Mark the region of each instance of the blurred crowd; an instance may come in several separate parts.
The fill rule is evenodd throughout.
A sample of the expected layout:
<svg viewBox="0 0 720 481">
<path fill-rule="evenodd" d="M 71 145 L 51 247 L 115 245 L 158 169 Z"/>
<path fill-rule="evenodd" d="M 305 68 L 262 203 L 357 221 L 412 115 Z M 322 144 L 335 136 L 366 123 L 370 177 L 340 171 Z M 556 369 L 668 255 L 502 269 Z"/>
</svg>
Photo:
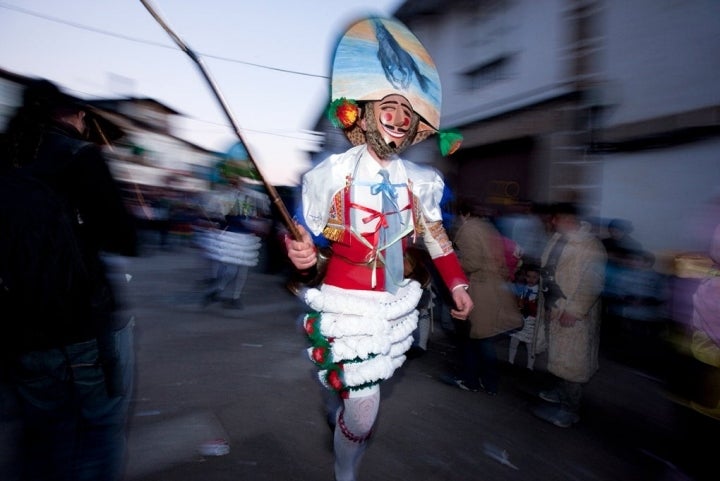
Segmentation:
<svg viewBox="0 0 720 481">
<path fill-rule="evenodd" d="M 408 358 L 423 356 L 431 346 L 431 332 L 438 327 L 458 346 L 457 369 L 443 381 L 463 389 L 494 394 L 503 388 L 497 364 L 504 361 L 534 370 L 536 356 L 548 355 L 559 383 L 538 394 L 546 406 L 535 414 L 558 426 L 568 427 L 578 421 L 583 389 L 599 366 L 600 353 L 660 381 L 671 398 L 716 423 L 720 418 L 720 310 L 717 305 L 718 231 L 708 241 L 708 252 L 653 253 L 634 236 L 632 219 L 599 219 L 585 214 L 580 205 L 521 202 L 501 208 L 455 199 L 448 189 L 443 220 L 462 262 L 476 255 L 483 272 L 467 271 L 472 284 L 475 278 L 483 293 L 476 301 L 476 321 L 454 320 L 450 314 L 452 302 L 421 245 L 415 247 L 405 274 L 420 280 L 425 292 L 419 304 L 419 323 Z M 218 302 L 225 308 L 242 309 L 242 293 L 249 267 L 272 273 L 291 274 L 281 240 L 286 232 L 262 190 L 239 179 L 227 179 L 207 193 L 190 193 L 157 188 L 126 190 L 126 200 L 139 223 L 141 240 L 147 251 L 185 245 L 195 247 L 207 261 L 207 270 L 201 274 L 203 306 Z M 574 321 L 588 328 L 580 337 L 562 341 L 557 337 L 570 331 L 553 327 Z M 566 358 L 567 343 L 587 346 L 580 358 Z M 585 365 L 584 373 L 567 373 L 563 364 Z M 478 232 L 461 239 L 469 219 Z M 231 250 L 252 250 L 249 260 Z M 566 314 L 575 310 L 576 320 L 567 322 Z M 500 297 L 511 301 L 512 312 L 507 311 L 507 302 L 497 302 Z M 556 274 L 552 269 L 568 269 Z"/>
<path fill-rule="evenodd" d="M 633 222 L 627 218 L 599 219 L 585 215 L 579 206 L 571 206 L 579 226 L 596 240 L 602 270 L 596 298 L 590 303 L 598 307 L 597 335 L 591 340 L 603 354 L 662 381 L 676 401 L 684 403 L 706 416 L 720 420 L 720 384 L 718 354 L 704 355 L 697 346 L 701 337 L 714 353 L 720 343 L 720 312 L 711 300 L 713 290 L 706 285 L 717 279 L 718 247 L 709 247 L 707 252 L 675 252 L 660 259 L 633 236 Z M 499 360 L 491 355 L 499 344 L 509 346 L 506 360 L 533 370 L 536 356 L 548 351 L 549 324 L 542 319 L 549 316 L 548 246 L 558 233 L 557 218 L 570 205 L 521 202 L 501 209 L 485 205 L 472 205 L 447 193 L 444 222 L 462 260 L 463 250 L 456 241 L 465 217 L 481 219 L 484 235 L 494 237 L 492 252 L 481 252 L 483 266 L 490 266 L 492 256 L 500 259 L 498 275 L 514 306 L 513 319 L 503 327 L 491 329 L 472 354 L 470 324 L 450 317 L 451 300 L 421 246 L 411 249 L 413 261 L 405 273 L 421 280 L 425 292 L 419 305 L 420 319 L 408 357 L 422 356 L 429 348 L 432 330 L 438 327 L 459 345 L 458 373 L 448 375 L 448 383 L 493 394 L 501 388 L 493 367 Z M 202 193 L 188 193 L 159 188 L 126 189 L 126 199 L 140 226 L 141 249 L 170 249 L 183 245 L 196 247 L 207 262 L 207 271 L 201 274 L 204 306 L 217 302 L 228 308 L 242 308 L 241 295 L 249 267 L 272 273 L 288 273 L 289 266 L 281 241 L 287 230 L 274 214 L 267 197 L 261 190 L 238 179 L 227 179 L 213 190 Z M 228 254 L 228 249 L 256 249 L 248 262 Z M 488 321 L 487 298 L 479 303 L 480 323 Z M 473 249 L 486 241 L 470 238 Z M 235 244 L 217 244 L 228 240 L 235 235 Z M 697 320 L 704 305 L 706 320 Z M 589 382 L 592 373 L 581 384 Z"/>
<path fill-rule="evenodd" d="M 207 191 L 190 191 L 177 189 L 170 186 L 156 186 L 124 185 L 123 192 L 125 202 L 135 218 L 139 233 L 140 250 L 148 255 L 157 250 L 171 251 L 176 248 L 187 246 L 199 247 L 209 258 L 214 255 L 208 241 L 208 235 L 217 232 L 241 232 L 255 235 L 262 243 L 256 264 L 261 269 L 272 273 L 284 270 L 287 265 L 278 237 L 284 234 L 284 228 L 271 206 L 269 198 L 260 185 L 252 184 L 240 177 L 224 178 Z M 217 270 L 217 266 L 210 266 L 211 273 Z"/>
<path fill-rule="evenodd" d="M 588 232 L 583 253 L 576 254 L 595 261 L 584 263 L 575 259 L 566 274 L 552 271 L 570 265 L 568 247 L 560 248 L 560 264 L 553 265 L 551 247 L 555 239 L 573 239 L 573 228 L 564 232 L 558 218 L 569 212 L 566 204 L 538 204 L 529 202 L 503 210 L 475 204 L 472 215 L 484 220 L 485 228 L 472 242 L 472 249 L 485 242 L 481 236 L 495 236 L 495 253 L 488 247 L 484 253 L 482 283 L 488 283 L 490 257 L 503 257 L 503 281 L 512 295 L 521 317 L 520 327 L 497 329 L 486 334 L 468 335 L 468 324 L 449 317 L 447 292 L 431 281 L 431 321 L 441 327 L 459 346 L 458 372 L 448 376 L 447 382 L 463 389 L 495 394 L 501 384 L 496 375 L 494 351 L 500 346 L 509 346 L 506 360 L 533 370 L 536 356 L 544 353 L 549 356 L 549 371 L 560 374 L 561 385 L 573 384 L 572 379 L 583 385 L 590 381 L 598 363 L 599 353 L 660 382 L 669 398 L 697 413 L 714 427 L 720 419 L 720 305 L 718 266 L 720 259 L 720 226 L 707 240 L 708 250 L 704 252 L 653 253 L 634 237 L 632 220 L 619 218 L 600 220 L 584 214 L 579 206 L 572 207 L 578 230 Z M 562 311 L 572 311 L 579 296 L 578 291 L 585 288 L 587 312 L 577 312 L 580 323 L 589 323 L 592 309 L 597 308 L 596 332 L 588 332 L 566 345 L 552 342 L 552 335 L 568 331 L 554 328 L 550 304 L 558 296 Z M 578 415 L 558 417 L 560 401 L 557 390 L 550 389 L 539 394 L 554 410 L 535 413 L 558 426 L 567 427 L 580 420 Z M 553 361 L 584 344 L 590 346 L 587 354 L 575 359 L 573 363 L 589 363 L 588 373 L 566 373 L 566 368 Z M 456 241 L 464 221 L 461 209 L 448 218 L 448 227 L 461 260 L 472 254 Z M 579 413 L 580 389 L 570 386 L 569 412 Z M 491 342 L 495 349 L 475 348 L 475 355 L 467 355 L 468 341 L 477 342 L 477 338 Z M 490 324 L 497 316 L 497 302 L 479 323 Z M 416 344 L 410 354 L 416 356 L 425 353 L 428 344 Z M 552 292 L 565 275 L 565 284 L 558 294 Z M 716 225 L 720 219 L 710 215 L 704 222 Z M 602 270 L 589 277 L 582 270 L 597 270 L 600 265 Z M 427 333 L 420 333 L 415 339 L 427 339 Z M 566 325 L 559 315 L 557 326 Z"/>
</svg>

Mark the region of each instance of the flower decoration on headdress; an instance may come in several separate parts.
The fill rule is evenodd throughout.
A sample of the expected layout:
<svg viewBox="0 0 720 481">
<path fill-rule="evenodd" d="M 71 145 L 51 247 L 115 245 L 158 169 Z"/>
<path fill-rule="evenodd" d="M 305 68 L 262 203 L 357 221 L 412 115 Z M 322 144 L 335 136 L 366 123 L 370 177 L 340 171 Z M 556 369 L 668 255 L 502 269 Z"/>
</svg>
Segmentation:
<svg viewBox="0 0 720 481">
<path fill-rule="evenodd" d="M 359 107 L 355 101 L 343 97 L 335 100 L 329 106 L 327 114 L 330 120 L 335 127 L 342 127 L 343 129 L 347 129 L 353 126 L 357 122 L 359 115 Z"/>
<path fill-rule="evenodd" d="M 452 154 L 458 150 L 462 142 L 463 138 L 459 131 L 455 130 L 450 130 L 444 131 L 440 130 L 442 131 L 438 131 L 438 145 L 442 155 L 447 156 Z"/>
</svg>

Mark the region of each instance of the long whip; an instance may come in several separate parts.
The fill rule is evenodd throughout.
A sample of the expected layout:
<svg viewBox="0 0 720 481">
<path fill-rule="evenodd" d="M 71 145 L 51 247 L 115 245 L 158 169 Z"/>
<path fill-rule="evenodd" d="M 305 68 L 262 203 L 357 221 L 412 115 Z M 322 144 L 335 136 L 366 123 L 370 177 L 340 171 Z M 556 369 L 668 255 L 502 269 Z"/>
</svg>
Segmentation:
<svg viewBox="0 0 720 481">
<path fill-rule="evenodd" d="M 139 0 L 154 18 L 178 46 L 184 52 L 189 56 L 196 65 L 209 85 L 240 142 L 244 145 L 250 161 L 259 175 L 271 201 L 277 208 L 286 226 L 294 239 L 301 240 L 301 233 L 274 186 L 268 182 L 262 172 L 251 153 L 249 145 L 244 140 L 238 124 L 219 88 L 201 59 L 169 26 L 151 5 L 147 0 Z"/>
</svg>

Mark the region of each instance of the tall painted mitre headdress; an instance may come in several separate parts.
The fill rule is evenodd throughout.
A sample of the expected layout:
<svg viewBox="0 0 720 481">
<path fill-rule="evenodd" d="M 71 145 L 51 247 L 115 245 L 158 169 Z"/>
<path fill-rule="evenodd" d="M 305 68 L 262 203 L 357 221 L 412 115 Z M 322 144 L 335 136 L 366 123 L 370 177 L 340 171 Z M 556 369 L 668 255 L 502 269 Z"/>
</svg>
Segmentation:
<svg viewBox="0 0 720 481">
<path fill-rule="evenodd" d="M 413 145 L 437 133 L 441 152 L 447 156 L 459 148 L 462 138 L 456 131 L 440 131 L 441 84 L 435 64 L 421 43 L 405 25 L 394 19 L 371 17 L 353 23 L 340 39 L 335 50 L 332 67 L 331 86 L 331 103 L 327 114 L 335 126 L 341 127 L 352 144 L 359 145 L 365 142 L 365 136 L 359 125 L 359 103 L 380 100 L 391 94 L 399 94 L 406 98 L 419 118 L 418 129 Z"/>
</svg>

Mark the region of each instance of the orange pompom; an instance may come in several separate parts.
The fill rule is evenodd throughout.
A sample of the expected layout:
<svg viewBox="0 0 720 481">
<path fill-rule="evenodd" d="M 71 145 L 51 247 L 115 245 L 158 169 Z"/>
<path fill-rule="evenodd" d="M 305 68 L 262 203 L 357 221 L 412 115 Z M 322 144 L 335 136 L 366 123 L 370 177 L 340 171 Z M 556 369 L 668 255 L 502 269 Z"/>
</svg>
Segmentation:
<svg viewBox="0 0 720 481">
<path fill-rule="evenodd" d="M 359 107 L 355 101 L 344 98 L 340 98 L 332 102 L 328 110 L 328 116 L 335 127 L 342 127 L 343 129 L 347 129 L 351 127 L 356 123 L 359 116 Z"/>
</svg>

